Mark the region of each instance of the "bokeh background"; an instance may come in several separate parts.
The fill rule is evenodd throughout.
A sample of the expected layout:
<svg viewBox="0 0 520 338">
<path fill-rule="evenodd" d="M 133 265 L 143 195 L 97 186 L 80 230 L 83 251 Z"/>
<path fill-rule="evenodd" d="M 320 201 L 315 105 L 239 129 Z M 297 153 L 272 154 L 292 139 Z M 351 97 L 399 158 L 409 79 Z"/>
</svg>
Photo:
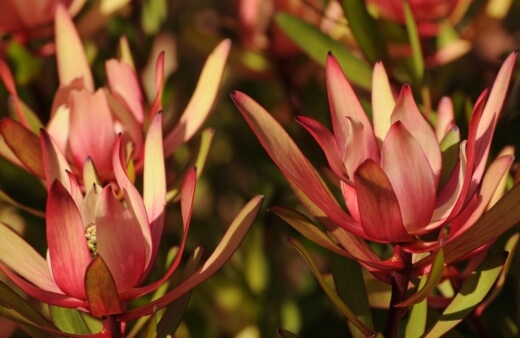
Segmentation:
<svg viewBox="0 0 520 338">
<path fill-rule="evenodd" d="M 330 254 L 302 237 L 288 225 L 267 211 L 270 206 L 280 205 L 301 209 L 284 178 L 262 148 L 231 101 L 229 94 L 233 89 L 245 92 L 266 108 L 289 132 L 299 146 L 317 167 L 326 164 L 323 154 L 312 139 L 292 118 L 297 115 L 310 116 L 328 125 L 329 115 L 323 64 L 328 50 L 324 44 L 302 49 L 283 33 L 275 18 L 278 12 L 286 11 L 316 27 L 368 64 L 342 12 L 340 1 L 322 0 L 152 0 L 112 1 L 114 8 L 107 16 L 99 13 L 100 0 L 88 0 L 74 19 L 85 44 L 97 85 L 106 84 L 105 61 L 117 55 L 120 36 L 127 36 L 136 67 L 144 82 L 148 81 L 158 50 L 165 50 L 167 79 L 164 95 L 166 129 L 178 119 L 191 96 L 206 57 L 218 42 L 224 39 L 232 39 L 232 48 L 216 104 L 204 127 L 214 129 L 215 135 L 206 166 L 198 182 L 195 207 L 189 235 L 188 253 L 201 243 L 211 249 L 217 244 L 229 223 L 248 200 L 258 194 L 266 195 L 264 208 L 242 246 L 224 268 L 208 281 L 195 289 L 176 337 L 275 337 L 277 328 L 284 328 L 303 337 L 349 337 L 347 323 L 329 301 L 301 257 L 286 241 L 287 237 L 298 237 L 312 253 L 324 273 L 330 270 Z M 520 1 L 507 2 L 505 13 L 495 17 L 488 12 L 489 1 L 473 0 L 444 37 L 464 41 L 463 47 L 456 45 L 446 61 L 437 54 L 443 42 L 437 37 L 426 37 L 421 41 L 426 67 L 423 81 L 415 80 L 407 56 L 405 27 L 375 16 L 387 42 L 386 66 L 394 84 L 412 83 L 419 104 L 434 110 L 442 95 L 453 97 L 458 124 L 465 135 L 470 107 L 483 89 L 490 86 L 505 55 L 520 46 Z M 54 94 L 58 86 L 56 64 L 49 36 L 25 39 L 6 32 L 0 42 L 0 52 L 14 73 L 19 94 L 43 121 L 47 121 Z M 520 285 L 519 259 L 514 259 L 504 289 L 485 315 L 496 337 L 518 333 Z M 0 188 L 14 199 L 39 210 L 44 210 L 46 195 L 44 188 L 37 180 L 0 158 Z M 513 144 L 520 150 L 520 107 L 518 103 L 518 76 L 514 75 L 512 89 L 501 117 L 492 150 L 495 155 L 505 144 Z M 45 249 L 44 221 L 6 203 L 1 203 L 0 210 L 2 220 L 21 217 L 25 226 L 20 232 L 43 253 Z M 166 230 L 162 243 L 163 253 L 178 242 L 181 233 L 178 206 L 173 203 L 168 210 Z M 197 142 L 197 137 L 166 160 L 171 178 L 181 171 Z M 4 87 L 0 85 L 0 114 L 8 116 L 9 98 Z M 473 336 L 474 328 L 466 324 L 459 327 L 452 337 Z M 354 89 L 369 108 L 370 92 L 361 85 Z M 376 309 L 376 324 L 383 325 L 386 312 Z M 422 83 L 427 83 L 430 94 L 426 103 L 421 92 Z M 518 229 L 513 229 L 496 243 L 498 248 Z M 322 58 L 321 63 L 310 56 L 309 48 Z M 21 331 L 15 331 L 14 337 L 25 337 Z M 340 10 L 330 10 L 335 1 Z"/>
</svg>

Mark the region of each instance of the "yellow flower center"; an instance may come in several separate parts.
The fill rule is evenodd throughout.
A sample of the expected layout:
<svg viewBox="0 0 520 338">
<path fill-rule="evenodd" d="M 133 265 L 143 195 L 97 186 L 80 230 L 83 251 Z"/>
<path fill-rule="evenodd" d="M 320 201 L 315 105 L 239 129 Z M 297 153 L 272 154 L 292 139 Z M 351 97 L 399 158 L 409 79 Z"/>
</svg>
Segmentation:
<svg viewBox="0 0 520 338">
<path fill-rule="evenodd" d="M 96 224 L 94 223 L 89 223 L 85 228 L 85 235 L 90 253 L 93 258 L 97 256 L 97 243 L 96 228 Z"/>
</svg>

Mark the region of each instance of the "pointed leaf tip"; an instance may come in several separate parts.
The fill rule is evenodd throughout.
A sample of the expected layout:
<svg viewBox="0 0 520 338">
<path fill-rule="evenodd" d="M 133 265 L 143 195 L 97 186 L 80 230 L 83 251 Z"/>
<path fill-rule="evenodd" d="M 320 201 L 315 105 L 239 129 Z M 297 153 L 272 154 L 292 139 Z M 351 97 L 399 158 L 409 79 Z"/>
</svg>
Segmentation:
<svg viewBox="0 0 520 338">
<path fill-rule="evenodd" d="M 302 200 L 306 200 L 307 207 L 314 210 L 321 209 L 332 221 L 358 236 L 366 238 L 362 229 L 339 205 L 328 189 L 316 170 L 287 133 L 271 114 L 249 96 L 238 91 L 233 100 L 238 109 L 266 151 L 299 195 Z"/>
<path fill-rule="evenodd" d="M 60 84 L 67 85 L 77 78 L 82 78 L 85 88 L 93 92 L 94 90 L 94 83 L 93 79 L 83 45 L 76 28 L 65 6 L 59 2 L 57 3 L 55 17 L 55 32 L 56 54 Z"/>
<path fill-rule="evenodd" d="M 179 121 L 172 131 L 165 137 L 164 146 L 164 153 L 168 155 L 172 153 L 177 147 L 191 139 L 195 133 L 199 130 L 211 111 L 215 101 L 223 78 L 224 72 L 231 46 L 231 40 L 227 39 L 219 43 L 208 57 L 205 63 L 193 94 Z"/>
<path fill-rule="evenodd" d="M 120 320 L 128 320 L 137 318 L 152 313 L 158 309 L 166 306 L 203 282 L 209 278 L 223 266 L 231 257 L 238 248 L 247 234 L 261 208 L 263 197 L 259 195 L 250 200 L 242 209 L 233 221 L 224 235 L 220 242 L 205 263 L 193 274 L 164 296 L 139 308 L 132 310 L 126 312 L 120 316 Z"/>
</svg>

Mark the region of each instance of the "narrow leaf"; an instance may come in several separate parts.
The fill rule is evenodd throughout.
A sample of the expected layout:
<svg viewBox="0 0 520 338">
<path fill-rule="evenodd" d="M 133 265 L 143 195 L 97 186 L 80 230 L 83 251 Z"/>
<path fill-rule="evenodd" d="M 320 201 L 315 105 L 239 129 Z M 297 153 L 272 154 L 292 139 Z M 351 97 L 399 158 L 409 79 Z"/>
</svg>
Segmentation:
<svg viewBox="0 0 520 338">
<path fill-rule="evenodd" d="M 354 56 L 342 43 L 337 41 L 320 31 L 317 27 L 287 13 L 279 12 L 275 18 L 276 22 L 289 37 L 313 59 L 321 65 L 325 65 L 326 57 L 328 51 L 332 51 L 342 66 L 343 69 L 347 70 L 346 75 L 351 82 L 365 89 L 371 89 L 371 84 L 372 70 L 368 64 Z"/>
<path fill-rule="evenodd" d="M 45 218 L 45 212 L 43 211 L 38 210 L 22 204 L 16 201 L 12 198 L 5 192 L 1 190 L 0 191 L 0 200 L 15 207 L 25 211 L 26 212 L 34 216 L 42 218 Z"/>
<path fill-rule="evenodd" d="M 343 0 L 342 3 L 345 15 L 348 21 L 350 28 L 358 43 L 361 50 L 367 59 L 371 64 L 381 60 L 385 63 L 388 58 L 386 51 L 386 42 L 382 36 L 376 21 L 371 17 L 368 11 L 364 0 Z"/>
<path fill-rule="evenodd" d="M 476 310 L 476 314 L 481 314 L 495 299 L 500 293 L 504 289 L 506 281 L 506 277 L 509 272 L 512 262 L 515 256 L 516 250 L 517 250 L 520 238 L 520 234 L 516 233 L 508 239 L 505 245 L 504 251 L 508 252 L 509 254 L 504 265 L 504 267 L 493 288 L 484 301 L 480 304 Z"/>
<path fill-rule="evenodd" d="M 372 320 L 372 316 L 368 301 L 367 291 L 364 282 L 361 266 L 356 260 L 347 258 L 332 254 L 331 256 L 332 266 L 332 271 L 336 288 L 338 294 L 345 303 L 358 317 L 367 327 L 373 330 L 374 328 Z M 365 337 L 360 330 L 349 322 L 349 327 L 353 337 L 358 338 Z"/>
<path fill-rule="evenodd" d="M 349 256 L 349 253 L 337 245 L 322 231 L 309 219 L 299 212 L 287 208 L 279 207 L 274 207 L 269 210 L 282 219 L 290 225 L 301 234 L 308 239 L 330 251 L 343 256 Z"/>
<path fill-rule="evenodd" d="M 32 337 L 41 338 L 67 337 L 92 338 L 98 337 L 101 338 L 106 337 L 106 334 L 102 332 L 94 334 L 79 335 L 68 333 L 63 333 L 50 322 L 40 313 L 36 310 L 25 300 L 3 283 L 0 280 L 0 317 L 4 317 L 17 323 L 21 329 Z"/>
<path fill-rule="evenodd" d="M 191 292 L 190 291 L 168 305 L 164 314 L 157 326 L 157 337 L 159 338 L 166 337 L 174 334 L 182 320 L 190 298 Z M 182 275 L 182 280 L 185 280 L 194 273 L 199 266 L 202 256 L 203 250 L 199 247 L 194 252 L 188 261 Z"/>
<path fill-rule="evenodd" d="M 206 262 L 191 276 L 163 297 L 155 301 L 150 302 L 146 305 L 126 312 L 120 316 L 120 320 L 128 320 L 137 318 L 152 313 L 159 308 L 163 308 L 200 284 L 210 277 L 216 272 L 228 261 L 239 246 L 248 232 L 262 205 L 263 196 L 257 196 L 250 201 L 245 205 L 229 227 L 222 239 Z"/>
<path fill-rule="evenodd" d="M 151 316 L 156 316 L 157 312 L 151 315 L 142 317 L 137 320 L 130 331 L 127 334 L 127 338 L 132 338 L 137 337 L 146 323 L 151 321 Z M 179 247 L 175 246 L 170 248 L 166 255 L 166 258 L 164 264 L 164 269 L 168 270 L 173 263 L 176 258 L 179 254 Z M 155 300 L 160 298 L 164 296 L 170 286 L 171 278 L 169 278 L 156 289 L 150 299 Z M 155 325 L 157 328 L 157 321 L 155 321 Z"/>
<path fill-rule="evenodd" d="M 404 301 L 396 305 L 396 307 L 407 307 L 419 303 L 428 297 L 433 291 L 437 285 L 440 281 L 443 273 L 444 267 L 444 255 L 442 247 L 436 255 L 434 262 L 431 269 L 430 273 L 427 278 L 427 281 L 421 289 L 417 292 Z"/>
<path fill-rule="evenodd" d="M 53 337 L 63 337 L 64 335 L 51 334 L 50 331 L 58 333 L 58 330 L 54 330 L 42 327 L 31 322 L 19 313 L 11 308 L 0 304 L 0 317 L 10 320 L 18 325 L 19 328 L 26 333 L 31 337 L 40 338 Z"/>
<path fill-rule="evenodd" d="M 184 169 L 177 174 L 177 177 L 181 178 L 185 176 L 188 171 L 195 167 L 197 168 L 197 178 L 200 177 L 204 169 L 215 133 L 215 129 L 209 128 L 202 131 L 196 142 L 190 143 L 190 154 L 192 154 L 188 160 L 184 162 Z M 180 191 L 180 185 L 182 181 L 181 179 L 177 179 L 171 186 L 170 190 L 167 193 L 166 198 L 167 202 L 178 199 Z"/>
<path fill-rule="evenodd" d="M 95 87 L 91 71 L 81 39 L 71 18 L 67 10 L 63 4 L 59 3 L 56 7 L 55 26 L 55 33 L 56 55 L 60 85 L 67 85 L 77 78 L 81 78 L 86 89 L 93 92 Z"/>
<path fill-rule="evenodd" d="M 339 224 L 353 234 L 366 238 L 363 229 L 340 207 L 315 169 L 281 125 L 261 106 L 251 98 L 245 94 L 237 91 L 232 93 L 231 96 L 240 111 L 266 151 L 285 176 L 298 196 L 307 207 L 311 204 L 311 212 L 317 208 L 320 215 L 324 213 L 335 223 Z M 307 203 L 302 200 L 302 194 L 306 201 L 311 203 Z"/>
<path fill-rule="evenodd" d="M 409 40 L 412 51 L 412 56 L 414 75 L 413 73 L 414 78 L 418 83 L 422 82 L 424 75 L 424 62 L 421 48 L 419 35 L 417 27 L 410 5 L 408 1 L 403 1 L 402 5 L 403 7 L 405 18 L 405 22 L 407 30 Z"/>
<path fill-rule="evenodd" d="M 72 309 L 54 306 L 49 306 L 49 308 L 53 321 L 60 330 L 67 333 L 80 334 L 87 334 L 91 333 L 90 330 L 80 312 L 76 309 Z"/>
<path fill-rule="evenodd" d="M 164 146 L 164 154 L 169 155 L 180 145 L 191 139 L 200 128 L 210 113 L 216 99 L 231 46 L 231 41 L 227 39 L 218 44 L 208 58 L 203 69 L 194 92 L 178 123 L 171 132 L 165 137 Z"/>
<path fill-rule="evenodd" d="M 19 98 L 11 97 L 8 102 L 8 109 L 9 107 L 10 116 L 25 125 L 32 131 L 36 134 L 39 132 L 39 129 L 44 127 L 37 114 L 24 102 Z"/>
<path fill-rule="evenodd" d="M 5 282 L 0 281 L 0 303 L 5 306 L 6 305 L 31 322 L 38 326 L 42 326 L 54 329 L 56 329 L 56 327 L 30 304 L 26 300 L 21 297 L 4 283 Z"/>
<path fill-rule="evenodd" d="M 452 241 L 447 243 L 444 249 L 446 263 L 452 262 L 459 257 L 463 256 L 484 244 L 496 238 L 520 222 L 520 212 L 511 212 L 514 210 L 520 210 L 520 185 L 515 185 L 512 189 L 507 192 L 501 199 L 474 224 L 458 237 Z"/>
<path fill-rule="evenodd" d="M 27 171 L 40 178 L 44 178 L 44 168 L 42 158 L 42 154 L 39 137 L 31 131 L 23 126 L 18 122 L 9 118 L 3 118 L 0 123 L 0 132 L 5 142 L 23 164 Z"/>
<path fill-rule="evenodd" d="M 508 254 L 503 253 L 499 253 L 488 257 L 471 275 L 464 283 L 460 290 L 450 304 L 444 311 L 439 319 L 426 336 L 428 338 L 440 337 L 454 327 L 461 321 L 483 300 L 499 276 Z"/>
<path fill-rule="evenodd" d="M 371 329 L 364 324 L 356 315 L 342 300 L 338 295 L 327 283 L 309 253 L 301 243 L 294 239 L 288 238 L 289 243 L 295 247 L 300 253 L 306 261 L 318 282 L 329 298 L 334 304 L 343 314 L 347 319 L 351 322 L 366 336 L 373 336 L 377 333 Z"/>
<path fill-rule="evenodd" d="M 426 298 L 420 302 L 411 307 L 407 324 L 405 330 L 405 337 L 415 338 L 416 337 L 422 337 L 426 328 L 427 312 L 428 305 Z M 423 275 L 418 286 L 419 289 L 423 289 L 428 279 Z"/>
<path fill-rule="evenodd" d="M 157 313 L 155 313 L 151 316 L 148 327 L 146 331 L 146 338 L 152 338 L 157 337 Z"/>
<path fill-rule="evenodd" d="M 441 174 L 439 182 L 439 187 L 443 187 L 449 178 L 456 166 L 459 156 L 460 133 L 458 128 L 454 127 L 447 132 L 440 143 L 440 147 L 442 156 L 442 167 Z"/>
</svg>

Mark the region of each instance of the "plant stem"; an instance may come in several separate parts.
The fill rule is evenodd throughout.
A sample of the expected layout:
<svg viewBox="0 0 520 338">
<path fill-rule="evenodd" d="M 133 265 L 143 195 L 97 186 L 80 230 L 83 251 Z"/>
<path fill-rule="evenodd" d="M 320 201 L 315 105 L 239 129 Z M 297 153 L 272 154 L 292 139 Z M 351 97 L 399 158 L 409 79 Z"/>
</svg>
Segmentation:
<svg viewBox="0 0 520 338">
<path fill-rule="evenodd" d="M 111 335 L 108 337 L 118 338 L 122 338 L 121 325 L 121 323 L 113 316 L 109 316 L 104 318 L 103 317 L 102 323 L 103 321 L 103 332 L 104 332 Z"/>
<path fill-rule="evenodd" d="M 399 271 L 394 271 L 392 274 L 392 291 L 388 317 L 384 333 L 384 338 L 393 338 L 397 337 L 399 325 L 402 317 L 407 312 L 408 308 L 398 307 L 395 306 L 406 299 L 412 265 L 411 258 L 412 260 L 412 255 L 403 251 L 399 246 L 396 246 L 394 250 L 394 256 L 400 259 L 404 262 L 404 268 Z"/>
</svg>

